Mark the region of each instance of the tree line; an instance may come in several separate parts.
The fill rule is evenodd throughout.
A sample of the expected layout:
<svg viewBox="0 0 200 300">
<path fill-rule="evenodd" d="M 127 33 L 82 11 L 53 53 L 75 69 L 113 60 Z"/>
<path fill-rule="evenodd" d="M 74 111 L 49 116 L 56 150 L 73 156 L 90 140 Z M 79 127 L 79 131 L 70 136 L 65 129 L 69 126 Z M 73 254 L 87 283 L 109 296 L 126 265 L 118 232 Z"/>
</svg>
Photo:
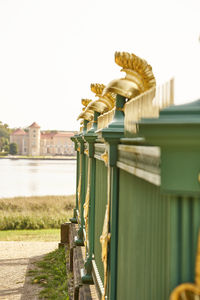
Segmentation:
<svg viewBox="0 0 200 300">
<path fill-rule="evenodd" d="M 10 145 L 10 134 L 16 129 L 13 129 L 9 128 L 9 125 L 0 121 L 0 152 L 3 153 L 17 154 L 17 144 L 15 143 L 11 143 Z"/>
</svg>

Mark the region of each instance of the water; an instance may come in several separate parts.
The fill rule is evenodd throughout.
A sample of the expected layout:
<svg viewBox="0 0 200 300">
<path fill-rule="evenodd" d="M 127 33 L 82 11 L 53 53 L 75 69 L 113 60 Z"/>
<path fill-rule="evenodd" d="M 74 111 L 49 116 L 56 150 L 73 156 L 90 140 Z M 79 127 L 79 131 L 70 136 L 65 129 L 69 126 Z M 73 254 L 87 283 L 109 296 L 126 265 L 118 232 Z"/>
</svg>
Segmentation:
<svg viewBox="0 0 200 300">
<path fill-rule="evenodd" d="M 11 159 L 0 159 L 0 198 L 7 197 L 24 196 L 47 195 L 68 195 L 75 194 L 76 166 L 76 160 L 35 160 L 19 159 L 15 160 Z"/>
</svg>

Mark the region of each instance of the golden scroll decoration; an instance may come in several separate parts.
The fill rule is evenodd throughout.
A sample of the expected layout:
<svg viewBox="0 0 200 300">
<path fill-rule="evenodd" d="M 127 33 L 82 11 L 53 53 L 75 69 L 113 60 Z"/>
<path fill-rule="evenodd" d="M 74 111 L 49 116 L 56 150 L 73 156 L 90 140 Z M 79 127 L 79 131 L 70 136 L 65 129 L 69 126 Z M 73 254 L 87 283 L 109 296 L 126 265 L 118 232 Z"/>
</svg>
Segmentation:
<svg viewBox="0 0 200 300">
<path fill-rule="evenodd" d="M 102 300 L 105 300 L 105 295 L 106 297 L 108 271 L 107 267 L 108 261 L 108 250 L 109 244 L 111 237 L 111 235 L 109 231 L 109 224 L 110 206 L 110 166 L 108 166 L 108 187 L 107 202 L 104 220 L 102 235 L 100 237 L 100 241 L 102 249 L 102 260 L 104 268 L 104 292 L 102 296 Z"/>
<path fill-rule="evenodd" d="M 89 152 L 88 148 L 87 150 L 86 148 L 84 151 L 84 154 L 88 156 Z"/>
<path fill-rule="evenodd" d="M 107 150 L 101 155 L 101 159 L 104 161 L 105 165 L 108 165 L 108 154 Z"/>
<path fill-rule="evenodd" d="M 199 230 L 198 239 L 198 243 L 196 259 L 195 274 L 195 284 L 189 283 L 184 283 L 176 287 L 172 292 L 170 296 L 170 300 L 193 300 L 200 299 L 200 232 Z"/>
<path fill-rule="evenodd" d="M 88 178 L 87 189 L 85 201 L 83 208 L 84 206 L 84 212 L 85 228 L 86 236 L 84 244 L 85 244 L 86 252 L 87 254 L 87 250 L 88 234 L 88 221 L 89 209 L 90 193 L 90 180 L 91 164 L 91 158 L 89 158 L 88 165 Z"/>
</svg>

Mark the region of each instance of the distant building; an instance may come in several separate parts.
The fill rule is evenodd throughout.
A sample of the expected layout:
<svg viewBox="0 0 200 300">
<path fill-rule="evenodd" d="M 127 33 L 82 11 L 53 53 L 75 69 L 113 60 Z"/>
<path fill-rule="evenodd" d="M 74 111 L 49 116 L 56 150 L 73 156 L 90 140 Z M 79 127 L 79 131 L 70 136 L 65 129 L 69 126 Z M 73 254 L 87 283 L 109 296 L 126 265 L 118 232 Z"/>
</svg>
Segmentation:
<svg viewBox="0 0 200 300">
<path fill-rule="evenodd" d="M 32 156 L 43 155 L 75 155 L 74 144 L 70 139 L 76 132 L 62 131 L 41 131 L 38 124 L 34 122 L 34 123 L 29 126 L 27 132 L 22 129 L 18 129 L 13 132 L 10 136 L 10 143 L 16 143 L 18 147 L 18 155 L 28 155 Z"/>
</svg>

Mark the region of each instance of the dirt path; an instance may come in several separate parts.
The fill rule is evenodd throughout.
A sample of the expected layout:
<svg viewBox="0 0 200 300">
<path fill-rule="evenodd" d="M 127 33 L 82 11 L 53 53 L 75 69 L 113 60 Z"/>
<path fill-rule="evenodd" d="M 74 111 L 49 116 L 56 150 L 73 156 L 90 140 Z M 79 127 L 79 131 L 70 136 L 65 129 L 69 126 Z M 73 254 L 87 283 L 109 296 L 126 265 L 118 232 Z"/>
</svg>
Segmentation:
<svg viewBox="0 0 200 300">
<path fill-rule="evenodd" d="M 40 289 L 37 285 L 33 285 L 30 283 L 30 279 L 27 275 L 27 271 L 32 267 L 33 262 L 41 258 L 41 256 L 47 253 L 52 251 L 58 247 L 58 243 L 56 242 L 6 242 L 2 241 L 4 242 L 0 242 L 0 300 L 38 300 L 37 295 Z"/>
</svg>

